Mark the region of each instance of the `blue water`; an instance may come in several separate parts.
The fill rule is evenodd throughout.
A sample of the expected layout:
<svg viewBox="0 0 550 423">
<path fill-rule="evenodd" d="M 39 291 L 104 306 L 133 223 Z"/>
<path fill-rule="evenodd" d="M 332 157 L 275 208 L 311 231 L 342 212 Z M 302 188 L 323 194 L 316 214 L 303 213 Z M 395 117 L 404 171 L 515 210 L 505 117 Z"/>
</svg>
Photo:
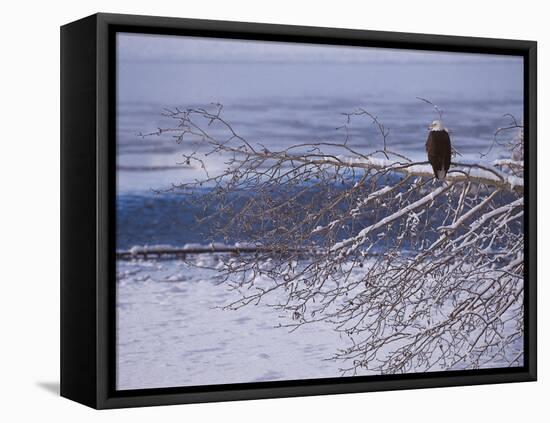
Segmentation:
<svg viewBox="0 0 550 423">
<path fill-rule="evenodd" d="M 504 113 L 513 114 L 520 123 L 523 117 L 523 73 L 521 63 L 516 60 L 512 63 L 482 62 L 478 64 L 418 63 L 410 65 L 386 63 L 349 65 L 337 64 L 320 65 L 304 64 L 246 64 L 120 63 L 117 117 L 117 137 L 120 192 L 145 191 L 196 178 L 200 173 L 183 168 L 174 169 L 184 153 L 201 146 L 191 142 L 177 144 L 168 136 L 142 138 L 135 135 L 173 126 L 175 121 L 161 117 L 164 107 L 208 107 L 211 102 L 222 103 L 224 107 L 223 116 L 239 134 L 252 143 L 261 143 L 274 151 L 296 143 L 324 141 L 341 142 L 345 137 L 344 131 L 335 129 L 345 124 L 344 114 L 361 107 L 376 115 L 389 131 L 388 148 L 416 159 L 423 159 L 428 124 L 438 116 L 430 106 L 418 100 L 417 96 L 428 98 L 442 109 L 444 122 L 450 131 L 453 144 L 464 158 L 477 159 L 491 147 L 495 130 L 508 123 Z M 365 153 L 381 147 L 382 142 L 369 118 L 357 118 L 351 124 L 349 145 Z M 496 148 L 489 158 L 496 158 L 507 153 Z"/>
<path fill-rule="evenodd" d="M 269 219 L 251 221 L 245 217 L 248 228 L 247 232 L 243 232 L 242 225 L 226 228 L 222 235 L 219 229 L 226 226 L 232 214 L 227 212 L 228 201 L 224 202 L 224 213 L 216 214 L 219 209 L 215 197 L 208 197 L 208 202 L 204 201 L 206 195 L 212 193 L 206 188 L 192 195 L 165 193 L 120 194 L 117 198 L 117 250 L 127 250 L 137 245 L 160 245 L 183 246 L 190 243 L 206 245 L 212 242 L 228 244 L 239 242 L 265 243 L 260 235 L 274 228 Z M 350 188 L 356 181 L 350 180 L 345 185 L 329 186 L 319 189 L 310 189 L 301 194 L 298 201 L 280 209 L 277 226 L 293 227 L 298 223 L 303 225 L 300 229 L 309 233 L 318 225 L 324 226 L 330 223 L 334 217 L 329 215 L 309 226 L 304 223 L 306 213 L 320 211 L 328 198 L 345 188 Z M 292 248 L 323 247 L 327 243 L 340 241 L 354 235 L 360 230 L 382 219 L 396 210 L 382 207 L 341 224 L 334 234 L 334 240 L 327 240 L 321 235 L 311 238 L 306 245 L 301 244 L 291 245 L 294 241 L 283 233 L 279 242 Z M 437 229 L 446 218 L 448 205 L 458 200 L 451 194 L 435 199 L 430 212 L 430 223 L 426 222 L 421 239 L 413 237 L 402 240 L 400 245 L 403 251 L 415 251 L 422 242 L 433 242 L 441 236 Z M 380 239 L 372 247 L 371 252 L 378 252 L 393 247 L 401 229 L 399 225 L 383 228 L 386 236 Z M 239 192 L 228 198 L 235 200 L 233 210 L 239 210 L 247 199 L 254 196 L 254 192 Z M 495 206 L 510 203 L 516 197 L 511 193 L 502 193 L 494 199 Z M 274 198 L 279 198 L 278 204 L 285 204 L 295 195 L 296 191 L 273 193 Z M 394 179 L 392 186 L 402 177 L 398 175 L 392 175 L 376 180 L 376 190 L 390 183 L 389 179 Z M 365 183 L 357 197 L 365 197 L 372 190 L 370 183 Z M 521 220 L 510 224 L 511 231 L 523 231 Z M 350 205 L 343 202 L 336 207 L 344 213 L 348 212 Z M 493 241 L 493 247 L 498 248 L 507 241 L 498 239 Z M 251 208 L 247 211 L 255 216 L 255 209 Z M 257 207 L 261 207 L 262 202 L 256 199 Z M 410 202 L 415 201 L 418 197 L 410 197 Z M 276 238 L 270 238 L 270 242 L 277 242 Z M 214 219 L 204 219 L 213 215 Z M 417 196 L 426 195 L 417 192 Z M 407 188 L 403 186 L 401 193 Z"/>
<path fill-rule="evenodd" d="M 205 176 L 200 169 L 178 166 L 183 154 L 195 149 L 206 151 L 200 144 L 190 142 L 177 144 L 168 136 L 142 138 L 135 134 L 172 126 L 175 122 L 160 116 L 164 107 L 208 107 L 210 102 L 223 103 L 223 117 L 251 143 L 261 143 L 274 151 L 298 143 L 324 141 L 338 142 L 344 139 L 344 131 L 335 129 L 345 122 L 343 114 L 361 107 L 376 115 L 390 131 L 387 147 L 413 159 L 424 160 L 427 125 L 438 116 L 430 106 L 418 100 L 417 96 L 430 99 L 444 111 L 444 123 L 449 128 L 454 147 L 467 159 L 477 159 L 492 146 L 494 130 L 508 122 L 502 115 L 511 112 L 521 123 L 523 110 L 523 67 L 521 59 L 482 55 L 464 60 L 464 55 L 446 56 L 419 54 L 409 62 L 396 53 L 387 60 L 370 60 L 377 55 L 372 50 L 364 57 L 356 51 L 346 53 L 345 60 L 338 60 L 339 50 L 319 48 L 321 58 L 307 63 L 299 60 L 300 54 L 282 44 L 267 50 L 257 43 L 243 61 L 238 59 L 246 49 L 236 45 L 233 56 L 231 43 L 209 50 L 204 43 L 194 50 L 192 43 L 184 44 L 195 60 L 188 60 L 185 49 L 176 50 L 177 41 L 158 41 L 149 61 L 138 39 L 132 49 L 123 43 L 118 65 L 117 120 L 117 248 L 128 248 L 135 245 L 168 243 L 178 245 L 191 242 L 204 242 L 208 237 L 208 229 L 195 226 L 195 217 L 203 213 L 180 197 L 168 194 L 155 194 L 151 191 Z M 369 119 L 358 119 L 352 125 L 348 145 L 364 153 L 380 148 L 382 143 Z M 495 148 L 487 160 L 510 155 L 504 149 Z M 216 170 L 223 164 L 223 157 L 210 157 Z M 209 61 L 200 61 L 201 51 L 210 52 Z M 268 54 L 280 59 L 270 62 L 265 60 Z M 237 59 L 229 61 L 223 55 Z"/>
</svg>

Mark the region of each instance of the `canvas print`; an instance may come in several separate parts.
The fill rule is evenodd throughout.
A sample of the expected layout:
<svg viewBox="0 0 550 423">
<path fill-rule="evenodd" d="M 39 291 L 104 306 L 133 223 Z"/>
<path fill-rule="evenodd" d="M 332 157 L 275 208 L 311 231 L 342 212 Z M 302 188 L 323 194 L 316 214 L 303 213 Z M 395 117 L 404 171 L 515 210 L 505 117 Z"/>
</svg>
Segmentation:
<svg viewBox="0 0 550 423">
<path fill-rule="evenodd" d="M 180 387 L 520 367 L 524 365 L 524 139 L 523 135 L 524 63 L 520 56 L 142 34 L 116 33 L 116 390 Z"/>
</svg>

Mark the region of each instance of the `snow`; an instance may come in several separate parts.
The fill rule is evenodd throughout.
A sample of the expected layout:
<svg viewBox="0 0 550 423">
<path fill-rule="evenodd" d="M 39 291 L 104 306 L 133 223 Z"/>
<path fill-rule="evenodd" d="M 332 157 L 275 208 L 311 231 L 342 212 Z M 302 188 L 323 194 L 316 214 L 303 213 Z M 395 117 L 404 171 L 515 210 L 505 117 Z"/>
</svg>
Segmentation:
<svg viewBox="0 0 550 423">
<path fill-rule="evenodd" d="M 134 246 L 129 250 L 130 254 L 135 255 L 142 253 L 152 253 L 174 249 L 174 247 L 170 245 L 146 245 L 142 246 Z"/>
<path fill-rule="evenodd" d="M 523 187 L 524 182 L 523 178 L 518 177 L 513 175 L 510 175 L 506 177 L 507 181 L 510 185 L 513 190 L 516 187 Z"/>
<path fill-rule="evenodd" d="M 134 245 L 126 251 L 122 250 L 116 251 L 121 254 L 129 253 L 132 256 L 160 253 L 168 253 L 166 254 L 174 253 L 197 252 L 197 250 L 203 252 L 207 252 L 219 250 L 231 251 L 240 249 L 253 248 L 259 247 L 256 244 L 243 242 L 237 242 L 233 244 L 228 244 L 217 242 L 212 242 L 207 244 L 195 243 L 187 243 L 182 246 L 184 247 L 179 247 L 168 244 L 138 245 Z"/>
<path fill-rule="evenodd" d="M 513 161 L 489 161 L 464 159 L 457 163 L 455 161 L 450 168 L 450 172 L 445 177 L 446 180 L 463 179 L 465 175 L 473 179 L 479 180 L 485 183 L 499 186 L 508 183 L 511 189 L 523 188 L 524 184 L 523 178 L 511 175 L 500 170 L 495 166 L 507 163 L 520 163 Z M 322 158 L 320 163 L 329 164 L 344 164 L 351 167 L 359 167 L 367 169 L 389 170 L 406 175 L 425 176 L 429 176 L 433 175 L 433 170 L 430 164 L 422 162 L 409 162 L 376 157 L 372 156 L 364 157 L 351 157 L 341 155 L 337 156 L 327 156 Z M 438 178 L 443 179 L 438 171 Z"/>
<path fill-rule="evenodd" d="M 236 311 L 219 309 L 236 295 L 217 283 L 216 271 L 194 267 L 177 260 L 163 261 L 118 261 L 117 304 L 117 389 L 132 389 L 313 378 L 336 377 L 340 375 L 338 363 L 324 360 L 345 344 L 329 325 L 313 324 L 292 333 L 286 328 L 276 328 L 281 323 L 292 323 L 291 317 L 281 318 L 280 313 L 264 305 L 247 307 Z M 195 264 L 216 265 L 210 258 L 202 258 Z"/>
<path fill-rule="evenodd" d="M 493 161 L 493 165 L 496 166 L 512 166 L 523 167 L 525 162 L 516 160 L 509 159 L 499 159 Z"/>
<path fill-rule="evenodd" d="M 175 260 L 137 260 L 117 262 L 117 375 L 116 385 L 119 390 L 285 380 L 325 378 L 342 376 L 341 368 L 350 364 L 328 360 L 338 351 L 351 346 L 350 340 L 339 335 L 330 324 L 319 322 L 302 326 L 294 332 L 279 326 L 295 323 L 294 318 L 264 304 L 284 300 L 285 292 L 281 290 L 273 292 L 266 302 L 247 306 L 238 310 L 230 310 L 221 308 L 237 298 L 240 294 L 229 290 L 220 280 L 215 268 L 220 266 L 221 261 L 212 255 L 202 256 L 192 263 Z M 423 332 L 443 323 L 455 311 L 455 305 L 449 304 L 437 310 L 424 322 L 418 322 Z M 378 352 L 382 357 L 402 342 L 398 339 L 391 339 L 391 333 L 385 346 Z M 255 282 L 256 287 L 267 288 L 274 282 L 260 275 Z M 364 275 L 365 269 L 354 269 L 350 282 Z M 501 367 L 506 364 L 496 359 L 483 367 Z M 447 370 L 442 363 L 430 367 L 429 371 Z M 368 375 L 375 372 L 360 368 L 358 374 Z M 293 261 L 288 268 L 295 268 L 301 264 Z M 455 369 L 467 368 L 467 364 L 461 363 Z M 522 340 L 518 339 L 517 348 L 521 348 Z M 518 287 L 517 295 L 521 294 L 522 287 Z M 509 351 L 516 356 L 518 351 Z M 270 267 L 267 259 L 265 266 Z"/>
<path fill-rule="evenodd" d="M 392 214 L 363 229 L 355 236 L 334 244 L 331 248 L 331 251 L 338 251 L 348 246 L 353 245 L 350 249 L 355 249 L 363 243 L 367 235 L 376 230 L 385 226 L 389 223 L 413 211 L 424 204 L 431 202 L 439 195 L 449 189 L 450 186 L 442 185 L 425 196 Z"/>
</svg>

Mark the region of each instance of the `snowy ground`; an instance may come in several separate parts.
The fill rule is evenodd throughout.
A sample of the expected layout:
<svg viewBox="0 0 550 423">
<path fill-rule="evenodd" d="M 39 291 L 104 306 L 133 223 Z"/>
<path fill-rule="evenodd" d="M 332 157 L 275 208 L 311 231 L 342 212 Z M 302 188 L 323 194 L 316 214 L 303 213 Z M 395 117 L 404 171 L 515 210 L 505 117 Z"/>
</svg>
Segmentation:
<svg viewBox="0 0 550 423">
<path fill-rule="evenodd" d="M 286 380 L 309 379 L 343 376 L 340 367 L 349 367 L 349 362 L 336 362 L 329 360 L 338 350 L 351 346 L 348 339 L 339 335 L 330 324 L 316 323 L 305 325 L 293 332 L 279 326 L 294 323 L 290 318 L 262 303 L 258 305 L 250 304 L 238 310 L 221 309 L 240 296 L 221 282 L 217 271 L 197 266 L 214 267 L 221 262 L 215 255 L 201 255 L 192 260 L 192 264 L 176 259 L 147 259 L 119 260 L 117 264 L 117 386 L 118 390 Z M 518 339 L 506 352 L 509 359 L 522 351 L 522 340 Z M 508 362 L 496 358 L 483 364 L 482 368 L 507 367 Z M 262 301 L 273 304 L 282 300 L 283 292 L 276 291 Z M 444 362 L 431 366 L 429 371 L 450 370 Z M 468 363 L 460 362 L 452 370 L 471 368 Z M 506 316 L 502 316 L 508 328 L 516 324 Z M 453 309 L 444 307 L 441 311 L 446 317 Z M 357 374 L 373 374 L 363 368 Z M 390 353 L 383 348 L 379 353 L 383 355 Z M 257 286 L 263 285 L 259 278 Z M 510 329 L 503 328 L 506 334 Z M 408 371 L 426 371 L 412 369 Z"/>
<path fill-rule="evenodd" d="M 179 260 L 157 261 L 118 261 L 117 306 L 117 389 L 130 389 L 316 378 L 339 377 L 338 363 L 323 360 L 333 354 L 344 342 L 329 326 L 321 324 L 306 326 L 292 333 L 284 328 L 273 328 L 286 321 L 277 312 L 263 305 L 232 311 L 215 308 L 225 304 L 236 295 L 217 283 L 215 271 L 193 268 Z"/>
</svg>

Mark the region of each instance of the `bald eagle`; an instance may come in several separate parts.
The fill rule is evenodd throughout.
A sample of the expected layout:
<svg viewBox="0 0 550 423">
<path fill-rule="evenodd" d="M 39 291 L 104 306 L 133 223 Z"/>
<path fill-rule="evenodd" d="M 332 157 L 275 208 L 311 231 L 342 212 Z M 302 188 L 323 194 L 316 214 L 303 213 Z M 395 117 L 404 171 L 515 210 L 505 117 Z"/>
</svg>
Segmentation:
<svg viewBox="0 0 550 423">
<path fill-rule="evenodd" d="M 444 179 L 449 169 L 451 161 L 451 144 L 449 134 L 441 121 L 435 119 L 429 127 L 430 131 L 426 143 L 426 149 L 429 163 L 431 164 L 435 176 L 439 181 Z"/>
</svg>

